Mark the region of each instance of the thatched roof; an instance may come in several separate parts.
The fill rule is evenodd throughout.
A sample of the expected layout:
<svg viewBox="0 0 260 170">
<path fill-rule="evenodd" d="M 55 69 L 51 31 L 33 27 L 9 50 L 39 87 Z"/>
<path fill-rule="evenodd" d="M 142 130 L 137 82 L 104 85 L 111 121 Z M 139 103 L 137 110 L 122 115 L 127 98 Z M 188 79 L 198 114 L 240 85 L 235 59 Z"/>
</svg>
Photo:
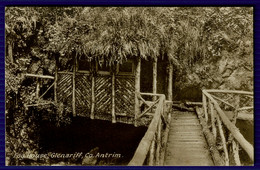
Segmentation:
<svg viewBox="0 0 260 170">
<path fill-rule="evenodd" d="M 52 48 L 63 55 L 70 56 L 74 50 L 80 57 L 84 56 L 91 60 L 94 59 L 104 59 L 110 63 L 116 62 L 120 63 L 130 57 L 135 57 L 137 56 L 146 59 L 152 59 L 160 56 L 164 56 L 165 52 L 168 47 L 164 45 L 169 34 L 167 32 L 169 28 L 163 27 L 158 8 L 126 8 L 122 7 L 112 8 L 97 7 L 93 8 L 85 8 L 79 15 L 74 18 L 65 18 L 63 22 L 57 24 L 51 27 L 52 33 L 51 43 Z"/>
<path fill-rule="evenodd" d="M 57 52 L 64 56 L 72 57 L 72 53 L 77 52 L 74 56 L 85 57 L 90 60 L 105 59 L 110 65 L 116 62 L 122 62 L 130 57 L 140 57 L 145 59 L 164 58 L 168 59 L 177 66 L 182 65 L 183 67 L 190 66 L 195 62 L 210 58 L 219 57 L 226 44 L 234 43 L 227 39 L 234 39 L 234 41 L 242 35 L 237 30 L 243 30 L 251 23 L 242 17 L 238 20 L 233 18 L 243 11 L 246 13 L 245 18 L 250 19 L 250 13 L 251 9 L 241 8 L 232 8 L 232 10 L 228 8 L 210 7 L 150 7 L 85 7 L 74 18 L 67 16 L 61 21 L 50 27 L 49 32 L 50 37 L 49 50 Z M 231 30 L 237 24 L 235 31 Z M 237 28 L 242 25 L 241 29 Z"/>
</svg>

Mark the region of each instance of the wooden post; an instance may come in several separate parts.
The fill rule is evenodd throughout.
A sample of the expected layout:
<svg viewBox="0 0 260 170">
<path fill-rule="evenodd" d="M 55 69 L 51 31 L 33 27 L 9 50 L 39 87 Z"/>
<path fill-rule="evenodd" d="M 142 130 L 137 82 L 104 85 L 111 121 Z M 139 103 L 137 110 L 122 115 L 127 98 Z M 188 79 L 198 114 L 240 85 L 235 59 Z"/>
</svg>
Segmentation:
<svg viewBox="0 0 260 170">
<path fill-rule="evenodd" d="M 228 152 L 226 144 L 226 141 L 222 127 L 220 119 L 218 115 L 216 115 L 218 125 L 219 131 L 223 146 L 223 148 L 225 156 L 225 165 L 228 166 L 229 166 L 229 159 Z"/>
<path fill-rule="evenodd" d="M 91 78 L 92 82 L 91 87 L 91 111 L 90 118 L 93 119 L 94 119 L 95 104 L 95 78 L 93 73 L 92 72 L 92 77 Z"/>
<path fill-rule="evenodd" d="M 55 61 L 55 70 L 54 85 L 54 100 L 56 104 L 57 102 L 57 86 L 58 76 L 58 72 L 57 59 Z"/>
<path fill-rule="evenodd" d="M 139 104 L 138 93 L 140 93 L 140 80 L 141 64 L 141 59 L 142 58 L 138 57 L 136 66 L 135 75 L 135 120 L 134 125 L 137 126 L 137 117 L 140 113 L 140 108 Z"/>
<path fill-rule="evenodd" d="M 157 143 L 156 148 L 156 158 L 155 156 L 156 160 L 156 164 L 154 164 L 158 166 L 160 163 L 160 155 L 161 141 L 161 119 L 160 117 L 158 124 L 157 132 L 157 136 L 156 143 Z"/>
<path fill-rule="evenodd" d="M 205 118 L 206 122 L 208 122 L 208 118 L 207 107 L 207 99 L 205 93 L 204 95 L 202 91 L 202 100 L 204 111 Z"/>
<path fill-rule="evenodd" d="M 155 58 L 153 62 L 153 93 L 156 94 L 157 92 L 157 58 Z M 155 95 L 153 98 L 153 101 L 157 101 L 155 100 L 157 99 Z"/>
<path fill-rule="evenodd" d="M 230 153 L 234 155 L 233 156 L 236 166 L 241 166 L 241 164 L 239 154 L 239 146 L 235 140 L 232 134 L 230 134 L 230 139 L 232 140 L 232 144 L 231 149 L 232 147 L 232 153 Z M 235 105 L 235 108 L 233 118 L 231 121 L 235 126 L 236 124 L 236 123 L 238 116 L 239 100 L 238 96 L 236 96 L 235 99 L 236 101 L 234 107 Z"/>
<path fill-rule="evenodd" d="M 154 158 L 155 144 L 155 134 L 151 143 L 149 155 L 149 160 L 148 164 L 149 166 L 153 166 L 154 164 Z"/>
<path fill-rule="evenodd" d="M 115 108 L 115 73 L 116 72 L 112 71 L 112 102 L 111 100 L 112 106 L 112 111 L 111 109 L 112 117 L 112 123 L 116 123 Z"/>
<path fill-rule="evenodd" d="M 168 69 L 169 67 L 168 72 L 168 89 L 167 96 L 167 100 L 172 101 L 172 88 L 173 74 L 173 66 L 169 61 L 168 65 Z"/>
<path fill-rule="evenodd" d="M 77 55 L 74 60 L 73 69 L 72 85 L 72 108 L 73 116 L 76 116 L 76 109 L 75 106 L 76 108 L 75 103 L 75 83 L 76 71 L 77 57 Z"/>
<path fill-rule="evenodd" d="M 167 123 L 165 129 L 163 129 L 164 131 L 162 137 L 162 145 L 160 160 L 160 165 L 164 165 L 164 161 L 166 153 L 165 150 L 166 152 L 166 148 L 169 132 L 171 120 L 171 113 L 169 112 L 167 116 Z"/>
<path fill-rule="evenodd" d="M 234 160 L 237 166 L 241 166 L 241 164 L 239 154 L 239 146 L 235 140 L 233 140 L 232 143 L 232 148 L 233 152 Z"/>
<path fill-rule="evenodd" d="M 211 117 L 212 131 L 215 138 L 216 140 L 216 135 L 217 137 L 216 133 L 217 135 L 217 131 L 215 123 L 215 115 L 214 106 L 212 102 L 210 101 L 209 100 L 210 111 Z"/>
</svg>

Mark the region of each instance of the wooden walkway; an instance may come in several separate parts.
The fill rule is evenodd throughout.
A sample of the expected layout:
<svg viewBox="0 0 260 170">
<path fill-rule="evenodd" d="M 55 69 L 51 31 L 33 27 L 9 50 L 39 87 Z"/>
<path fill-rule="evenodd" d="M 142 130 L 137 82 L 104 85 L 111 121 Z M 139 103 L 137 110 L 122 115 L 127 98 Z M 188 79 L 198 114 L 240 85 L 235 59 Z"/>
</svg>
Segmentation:
<svg viewBox="0 0 260 170">
<path fill-rule="evenodd" d="M 200 126 L 199 120 L 195 112 L 189 112 L 173 111 L 172 116 L 167 145 L 164 165 L 169 166 L 212 166 L 214 165 L 211 157 L 209 151 L 207 143 L 203 134 L 201 124 Z"/>
</svg>

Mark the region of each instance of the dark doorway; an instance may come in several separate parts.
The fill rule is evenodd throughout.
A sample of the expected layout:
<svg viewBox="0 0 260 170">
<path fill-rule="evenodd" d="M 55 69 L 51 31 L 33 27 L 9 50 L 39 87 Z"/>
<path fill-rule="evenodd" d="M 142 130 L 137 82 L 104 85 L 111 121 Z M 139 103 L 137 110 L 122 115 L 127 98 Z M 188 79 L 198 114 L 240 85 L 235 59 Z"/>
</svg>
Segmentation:
<svg viewBox="0 0 260 170">
<path fill-rule="evenodd" d="M 141 63 L 141 92 L 143 92 L 152 93 L 153 91 L 153 62 L 151 61 L 142 60 Z M 167 84 L 166 80 L 167 74 L 166 67 L 167 69 L 167 63 L 163 61 L 158 61 L 157 66 L 157 93 L 160 94 L 164 94 L 166 95 L 167 88 Z"/>
<path fill-rule="evenodd" d="M 141 63 L 141 74 L 140 87 L 140 91 L 142 92 L 146 92 L 151 93 L 152 91 L 153 76 L 152 72 L 153 74 L 153 69 L 152 62 L 150 61 L 142 60 Z"/>
</svg>

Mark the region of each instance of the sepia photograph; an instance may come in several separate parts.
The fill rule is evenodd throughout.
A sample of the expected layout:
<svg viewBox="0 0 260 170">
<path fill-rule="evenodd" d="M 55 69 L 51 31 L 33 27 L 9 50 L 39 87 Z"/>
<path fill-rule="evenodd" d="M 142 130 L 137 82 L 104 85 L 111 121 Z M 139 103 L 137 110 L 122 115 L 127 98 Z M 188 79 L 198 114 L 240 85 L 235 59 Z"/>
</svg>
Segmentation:
<svg viewBox="0 0 260 170">
<path fill-rule="evenodd" d="M 126 7 L 68 6 L 5 6 L 5 166 L 254 166 L 254 8 L 249 6 L 230 6 L 199 7 L 195 6 L 169 7 Z"/>
</svg>

